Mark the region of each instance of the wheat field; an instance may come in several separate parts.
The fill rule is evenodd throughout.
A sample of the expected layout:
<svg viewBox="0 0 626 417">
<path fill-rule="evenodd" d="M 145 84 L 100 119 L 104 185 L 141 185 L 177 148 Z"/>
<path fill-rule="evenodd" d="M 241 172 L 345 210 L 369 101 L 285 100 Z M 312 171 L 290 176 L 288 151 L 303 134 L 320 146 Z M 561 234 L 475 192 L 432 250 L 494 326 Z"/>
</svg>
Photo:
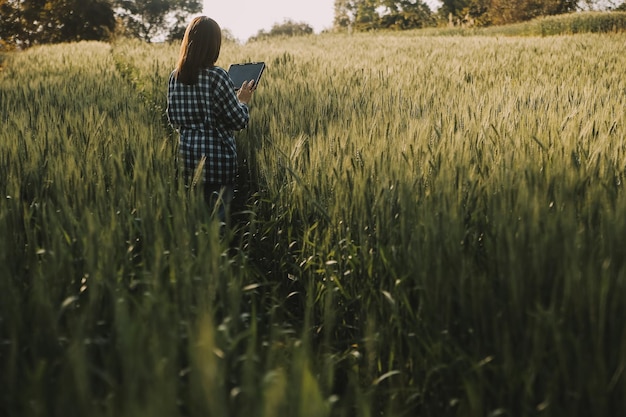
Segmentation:
<svg viewBox="0 0 626 417">
<path fill-rule="evenodd" d="M 538 37 L 426 36 L 412 33 L 329 34 L 224 45 L 218 65 L 247 61 L 266 61 L 267 69 L 252 101 L 250 127 L 237 134 L 240 169 L 231 227 L 225 235 L 197 195 L 177 178 L 177 137 L 165 120 L 167 78 L 175 62 L 179 46 L 122 41 L 112 44 L 88 42 L 39 47 L 3 56 L 0 78 L 0 381 L 0 415 L 15 416 L 540 416 L 614 416 L 626 410 L 626 76 L 626 34 Z"/>
</svg>

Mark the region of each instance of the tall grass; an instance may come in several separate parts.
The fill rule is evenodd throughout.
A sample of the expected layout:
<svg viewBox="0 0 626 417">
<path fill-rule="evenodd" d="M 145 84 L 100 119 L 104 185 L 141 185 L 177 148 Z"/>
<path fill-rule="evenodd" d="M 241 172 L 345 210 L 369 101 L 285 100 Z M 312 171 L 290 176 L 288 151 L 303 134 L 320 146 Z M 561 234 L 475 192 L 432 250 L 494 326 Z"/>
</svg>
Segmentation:
<svg viewBox="0 0 626 417">
<path fill-rule="evenodd" d="M 398 403 L 431 416 L 447 412 L 480 416 L 493 412 L 530 414 L 544 407 L 559 415 L 596 413 L 624 407 L 615 385 L 624 380 L 620 368 L 625 333 L 618 317 L 624 316 L 615 293 L 624 289 L 624 267 L 620 253 L 623 241 L 624 114 L 624 83 L 618 51 L 624 37 L 565 37 L 552 40 L 436 39 L 362 36 L 310 41 L 304 54 L 292 53 L 296 76 L 283 75 L 281 62 L 274 62 L 280 83 L 268 87 L 272 110 L 282 97 L 315 97 L 316 101 L 296 100 L 278 115 L 270 111 L 258 132 L 249 132 L 255 148 L 271 202 L 268 218 L 284 219 L 275 243 L 296 252 L 294 262 L 280 261 L 276 272 L 291 265 L 290 274 L 318 289 L 320 301 L 328 296 L 342 319 L 334 318 L 331 341 L 360 334 L 363 338 L 356 348 L 364 358 L 372 348 L 374 363 L 363 363 L 359 370 L 367 381 L 387 374 Z M 334 343 L 347 354 L 356 347 Z M 379 344 L 369 347 L 365 341 L 373 338 Z"/>
<path fill-rule="evenodd" d="M 592 33 L 618 33 L 626 31 L 626 12 L 580 12 L 535 18 L 529 21 L 505 25 L 497 25 L 486 27 L 452 27 L 430 28 L 418 31 L 421 35 L 440 36 L 553 36 Z"/>
<path fill-rule="evenodd" d="M 83 43 L 34 49 L 9 57 L 0 75 L 0 105 L 2 109 L 0 184 L 2 188 L 0 286 L 1 413 L 9 415 L 235 415 L 352 416 L 613 415 L 624 409 L 626 330 L 624 326 L 626 207 L 623 185 L 626 169 L 623 35 L 594 35 L 542 38 L 436 37 L 382 34 L 316 36 L 225 46 L 219 64 L 262 59 L 269 65 L 252 103 L 250 128 L 237 135 L 242 168 L 233 230 L 224 238 L 202 202 L 176 180 L 175 136 L 164 123 L 166 81 L 177 54 L 177 45 Z"/>
</svg>

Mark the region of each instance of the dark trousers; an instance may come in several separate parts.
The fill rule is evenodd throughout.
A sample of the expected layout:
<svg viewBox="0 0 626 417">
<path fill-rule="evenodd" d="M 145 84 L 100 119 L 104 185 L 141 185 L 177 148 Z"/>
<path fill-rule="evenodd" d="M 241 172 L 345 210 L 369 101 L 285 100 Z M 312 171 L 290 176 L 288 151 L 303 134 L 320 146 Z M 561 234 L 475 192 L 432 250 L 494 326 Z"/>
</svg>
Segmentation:
<svg viewBox="0 0 626 417">
<path fill-rule="evenodd" d="M 234 196 L 234 187 L 231 185 L 203 184 L 203 194 L 205 202 L 207 203 L 213 215 L 217 215 L 220 221 L 227 224 L 229 219 L 229 209 Z"/>
</svg>

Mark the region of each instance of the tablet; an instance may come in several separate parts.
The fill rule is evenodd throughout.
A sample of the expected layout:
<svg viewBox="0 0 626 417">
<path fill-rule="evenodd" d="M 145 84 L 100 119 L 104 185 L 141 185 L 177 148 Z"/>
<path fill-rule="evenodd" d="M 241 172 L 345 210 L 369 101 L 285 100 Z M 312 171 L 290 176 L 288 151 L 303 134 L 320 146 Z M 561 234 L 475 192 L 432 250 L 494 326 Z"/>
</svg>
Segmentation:
<svg viewBox="0 0 626 417">
<path fill-rule="evenodd" d="M 229 68 L 228 72 L 234 85 L 237 91 L 242 85 L 244 81 L 255 80 L 255 87 L 258 86 L 259 81 L 263 72 L 265 68 L 264 62 L 253 62 L 255 63 L 250 63 L 232 64 Z"/>
</svg>

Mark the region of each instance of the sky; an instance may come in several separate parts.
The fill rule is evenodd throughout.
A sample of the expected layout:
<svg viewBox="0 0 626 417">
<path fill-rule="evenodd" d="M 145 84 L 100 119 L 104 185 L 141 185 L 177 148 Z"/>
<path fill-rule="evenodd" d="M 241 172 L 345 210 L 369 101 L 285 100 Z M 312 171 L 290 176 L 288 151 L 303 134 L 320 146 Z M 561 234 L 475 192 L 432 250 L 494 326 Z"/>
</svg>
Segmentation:
<svg viewBox="0 0 626 417">
<path fill-rule="evenodd" d="M 224 29 L 229 29 L 234 37 L 244 42 L 250 37 L 255 35 L 261 30 L 269 31 L 275 23 L 281 23 L 287 20 L 309 24 L 317 34 L 326 29 L 331 29 L 334 16 L 334 0 L 204 0 L 204 7 L 203 14 L 212 18 Z M 435 0 L 429 0 L 425 2 L 430 5 L 432 10 L 439 2 Z"/>
</svg>

